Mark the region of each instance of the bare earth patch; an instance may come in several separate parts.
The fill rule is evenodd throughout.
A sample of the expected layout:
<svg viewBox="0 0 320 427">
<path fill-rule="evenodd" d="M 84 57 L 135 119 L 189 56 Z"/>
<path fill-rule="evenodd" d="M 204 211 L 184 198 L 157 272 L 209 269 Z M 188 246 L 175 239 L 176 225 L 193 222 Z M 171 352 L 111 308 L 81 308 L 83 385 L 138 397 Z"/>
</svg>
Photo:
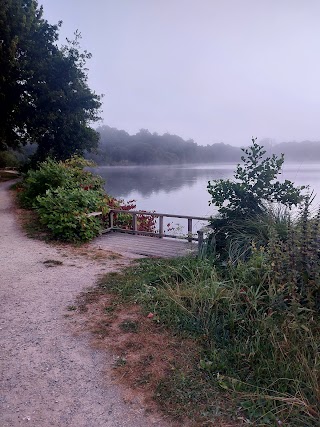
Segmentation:
<svg viewBox="0 0 320 427">
<path fill-rule="evenodd" d="M 78 325 L 82 331 L 84 322 L 86 327 L 93 335 L 92 342 L 95 347 L 112 349 L 114 356 L 114 364 L 117 374 L 137 390 L 151 396 L 154 391 L 154 385 L 172 371 L 176 362 L 182 357 L 182 350 L 188 349 L 187 354 L 183 354 L 188 364 L 194 362 L 194 349 L 191 341 L 182 341 L 172 336 L 162 327 L 146 316 L 142 314 L 139 305 L 115 305 L 113 294 L 99 294 L 97 291 L 95 301 L 86 305 L 86 311 L 80 303 L 79 309 L 83 312 L 77 315 L 83 320 Z"/>
<path fill-rule="evenodd" d="M 233 427 L 241 425 L 241 422 L 231 423 L 227 422 L 223 416 L 216 417 L 214 421 L 205 421 L 205 417 L 192 417 L 192 420 L 185 416 L 188 411 L 187 407 L 178 408 L 176 403 L 162 395 L 160 399 L 156 398 L 161 394 L 156 391 L 162 383 L 163 388 L 179 370 L 186 376 L 197 364 L 200 358 L 196 343 L 190 339 L 175 336 L 157 322 L 152 313 L 145 314 L 138 305 L 119 302 L 116 295 L 103 293 L 97 287 L 79 296 L 75 308 L 70 316 L 73 321 L 73 329 L 76 336 L 81 336 L 84 330 L 90 331 L 91 337 L 90 342 L 93 347 L 103 351 L 112 352 L 113 356 L 113 372 L 112 377 L 115 382 L 126 385 L 126 401 L 131 403 L 138 402 L 146 407 L 148 411 L 157 413 L 159 408 L 173 420 L 175 426 L 200 426 Z M 207 402 L 198 403 L 198 413 L 205 409 Z M 196 408 L 188 408 L 192 411 Z"/>
</svg>

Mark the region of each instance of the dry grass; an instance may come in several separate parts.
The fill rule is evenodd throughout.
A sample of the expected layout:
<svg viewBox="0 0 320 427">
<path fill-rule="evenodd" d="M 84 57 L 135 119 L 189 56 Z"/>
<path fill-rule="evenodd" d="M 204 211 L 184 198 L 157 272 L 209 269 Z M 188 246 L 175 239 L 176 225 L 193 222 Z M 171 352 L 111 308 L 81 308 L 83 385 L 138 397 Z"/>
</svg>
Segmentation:
<svg viewBox="0 0 320 427">
<path fill-rule="evenodd" d="M 143 311 L 139 305 L 121 301 L 115 294 L 106 294 L 97 289 L 93 289 L 77 299 L 76 309 L 68 317 L 72 316 L 75 321 L 77 334 L 82 334 L 84 330 L 90 331 L 92 338 L 92 345 L 104 351 L 112 352 L 114 359 L 114 380 L 126 385 L 126 400 L 131 401 L 139 401 L 146 405 L 148 411 L 155 412 L 160 410 L 166 416 L 177 426 L 196 427 L 213 425 L 212 418 L 215 411 L 214 422 L 215 427 L 233 427 L 242 425 L 240 417 L 236 422 L 227 420 L 220 409 L 230 403 L 223 394 L 217 395 L 205 387 L 206 380 L 200 370 L 195 369 L 200 358 L 199 348 L 195 340 L 175 334 L 166 328 L 158 321 L 157 317 Z M 190 384 L 186 385 L 187 381 L 194 384 L 193 390 L 190 395 Z M 211 421 L 205 415 L 209 410 Z"/>
</svg>

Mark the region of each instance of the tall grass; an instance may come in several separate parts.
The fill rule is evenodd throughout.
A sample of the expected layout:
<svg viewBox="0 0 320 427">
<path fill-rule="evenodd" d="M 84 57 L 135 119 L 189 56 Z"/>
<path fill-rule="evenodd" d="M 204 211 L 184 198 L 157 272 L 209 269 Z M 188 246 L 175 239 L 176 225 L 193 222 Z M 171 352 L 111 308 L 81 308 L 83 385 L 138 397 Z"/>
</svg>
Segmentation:
<svg viewBox="0 0 320 427">
<path fill-rule="evenodd" d="M 247 239 L 249 248 L 246 257 L 233 257 L 221 264 L 211 258 L 197 259 L 185 258 L 172 261 L 148 261 L 133 269 L 126 276 L 113 276 L 106 279 L 103 286 L 114 289 L 124 297 L 140 303 L 155 314 L 157 319 L 183 333 L 196 337 L 201 349 L 200 367 L 212 387 L 220 387 L 231 394 L 255 425 L 282 425 L 295 427 L 320 426 L 320 412 L 320 297 L 319 232 L 320 214 L 310 215 L 310 204 L 308 199 L 301 214 L 296 221 L 287 219 L 274 227 L 275 218 L 269 219 L 268 238 L 261 245 L 261 240 Z"/>
</svg>

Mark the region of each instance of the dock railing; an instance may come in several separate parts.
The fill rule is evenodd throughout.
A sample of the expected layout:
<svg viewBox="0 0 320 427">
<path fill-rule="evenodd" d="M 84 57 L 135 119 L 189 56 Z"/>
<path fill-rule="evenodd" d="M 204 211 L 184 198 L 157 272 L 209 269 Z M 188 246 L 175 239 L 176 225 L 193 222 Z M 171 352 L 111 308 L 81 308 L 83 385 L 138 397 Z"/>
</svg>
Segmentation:
<svg viewBox="0 0 320 427">
<path fill-rule="evenodd" d="M 118 209 L 111 209 L 108 214 L 108 227 L 102 232 L 106 233 L 111 231 L 151 236 L 159 238 L 177 238 L 186 239 L 190 242 L 194 241 L 198 241 L 198 245 L 202 247 L 204 233 L 207 227 L 203 227 L 197 230 L 197 235 L 193 234 L 193 221 L 202 221 L 209 222 L 211 218 L 184 215 L 180 215 L 165 213 L 142 211 L 137 211 Z M 184 236 L 172 234 L 166 234 L 164 227 L 164 218 L 175 218 L 187 220 L 187 235 Z M 158 231 L 147 231 L 139 230 L 138 218 L 142 216 L 150 216 L 159 220 L 158 223 Z M 118 227 L 116 224 L 116 214 L 122 214 L 131 215 L 132 217 L 131 229 Z M 94 212 L 88 215 L 91 216 L 101 216 L 103 212 Z"/>
</svg>

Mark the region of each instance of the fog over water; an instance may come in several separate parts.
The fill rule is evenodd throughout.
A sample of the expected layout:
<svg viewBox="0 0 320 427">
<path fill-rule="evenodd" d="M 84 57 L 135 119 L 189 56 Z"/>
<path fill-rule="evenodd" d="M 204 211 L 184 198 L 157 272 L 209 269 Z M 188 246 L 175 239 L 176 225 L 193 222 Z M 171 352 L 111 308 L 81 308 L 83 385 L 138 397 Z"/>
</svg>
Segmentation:
<svg viewBox="0 0 320 427">
<path fill-rule="evenodd" d="M 108 194 L 128 200 L 136 200 L 138 209 L 177 214 L 200 216 L 210 216 L 216 212 L 215 207 L 207 205 L 210 197 L 206 189 L 209 180 L 224 178 L 232 179 L 236 164 L 216 164 L 212 165 L 155 166 L 103 167 L 92 169 L 106 180 L 105 188 Z M 315 206 L 320 204 L 320 164 L 291 164 L 284 165 L 283 173 L 279 176 L 280 180 L 292 180 L 297 186 L 304 185 L 310 185 L 310 189 L 316 192 Z"/>
<path fill-rule="evenodd" d="M 96 92 L 105 94 L 102 115 L 105 124 L 134 134 L 141 128 L 147 128 L 152 132 L 177 134 L 186 139 L 192 138 L 199 144 L 222 142 L 238 145 L 247 145 L 252 135 L 260 139 L 268 137 L 278 142 L 287 141 L 320 140 L 319 112 L 320 108 L 320 87 L 319 83 L 320 67 L 319 51 L 320 29 L 320 0 L 200 0 L 91 0 L 38 0 L 44 7 L 44 16 L 51 24 L 63 20 L 60 41 L 64 44 L 66 36 L 71 38 L 76 28 L 83 34 L 82 46 L 94 55 L 88 63 L 89 73 L 89 84 Z"/>
</svg>

